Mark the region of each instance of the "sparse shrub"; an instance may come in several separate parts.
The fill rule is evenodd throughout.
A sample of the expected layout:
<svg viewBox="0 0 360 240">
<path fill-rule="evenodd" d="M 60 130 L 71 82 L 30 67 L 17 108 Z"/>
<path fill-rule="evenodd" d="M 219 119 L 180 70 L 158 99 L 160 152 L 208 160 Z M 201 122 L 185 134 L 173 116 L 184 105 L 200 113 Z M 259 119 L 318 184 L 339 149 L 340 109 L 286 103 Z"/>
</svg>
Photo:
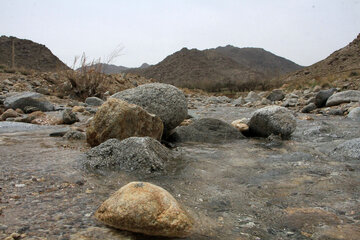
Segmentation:
<svg viewBox="0 0 360 240">
<path fill-rule="evenodd" d="M 78 57 L 75 57 L 73 65 L 73 70 L 69 70 L 65 72 L 66 76 L 72 87 L 74 95 L 84 101 L 87 97 L 94 96 L 101 98 L 103 93 L 99 89 L 104 89 L 105 81 L 108 77 L 108 75 L 103 73 L 102 68 L 101 59 L 94 60 L 89 63 L 84 52 L 80 60 L 80 66 L 79 70 L 75 70 L 75 66 L 76 66 L 79 59 Z M 122 49 L 116 49 L 110 54 L 106 63 L 109 63 L 119 56 Z"/>
</svg>

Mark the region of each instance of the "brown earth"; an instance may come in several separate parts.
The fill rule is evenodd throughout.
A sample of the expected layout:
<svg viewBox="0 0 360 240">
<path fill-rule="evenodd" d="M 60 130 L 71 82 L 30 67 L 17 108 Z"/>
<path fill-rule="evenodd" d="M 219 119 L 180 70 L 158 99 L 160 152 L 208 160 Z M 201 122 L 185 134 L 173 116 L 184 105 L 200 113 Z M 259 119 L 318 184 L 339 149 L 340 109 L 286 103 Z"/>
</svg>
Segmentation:
<svg viewBox="0 0 360 240">
<path fill-rule="evenodd" d="M 14 69 L 16 68 L 29 69 L 45 72 L 43 71 L 51 71 L 68 70 L 69 68 L 58 58 L 44 45 L 39 44 L 29 40 L 21 39 L 14 37 L 0 36 L 0 63 Z"/>
<path fill-rule="evenodd" d="M 190 49 L 184 48 L 177 52 L 167 57 L 158 64 L 142 69 L 129 69 L 128 71 L 138 73 L 148 78 L 154 78 L 161 82 L 172 84 L 179 87 L 198 88 L 210 91 L 218 91 L 224 88 L 235 90 L 246 90 L 258 88 L 265 89 L 274 84 L 268 80 L 296 70 L 302 67 L 284 58 L 278 56 L 259 48 L 239 48 L 228 45 L 229 46 L 204 50 Z"/>
<path fill-rule="evenodd" d="M 289 74 L 282 79 L 287 85 L 298 87 L 309 85 L 331 85 L 337 87 L 341 87 L 345 85 L 350 89 L 359 89 L 360 69 L 360 33 L 353 41 L 346 46 L 332 53 L 329 57 L 301 70 Z"/>
</svg>

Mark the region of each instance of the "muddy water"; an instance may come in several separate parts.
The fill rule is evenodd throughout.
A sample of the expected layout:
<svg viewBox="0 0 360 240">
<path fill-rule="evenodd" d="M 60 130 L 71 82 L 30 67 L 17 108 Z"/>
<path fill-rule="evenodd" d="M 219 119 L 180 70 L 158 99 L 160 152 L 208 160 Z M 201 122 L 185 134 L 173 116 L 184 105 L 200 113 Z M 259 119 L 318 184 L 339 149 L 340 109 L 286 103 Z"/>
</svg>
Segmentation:
<svg viewBox="0 0 360 240">
<path fill-rule="evenodd" d="M 298 127 L 291 140 L 283 141 L 260 139 L 247 139 L 225 144 L 204 144 L 192 143 L 184 144 L 173 150 L 178 152 L 181 157 L 176 163 L 170 166 L 166 175 L 150 177 L 138 176 L 125 172 L 109 173 L 104 175 L 87 172 L 78 167 L 77 162 L 78 156 L 88 149 L 84 142 L 72 142 L 47 136 L 54 129 L 41 129 L 22 131 L 5 130 L 0 133 L 1 164 L 0 177 L 1 196 L 0 238 L 7 236 L 13 232 L 25 233 L 28 239 L 68 239 L 76 233 L 85 232 L 100 239 L 149 239 L 148 237 L 112 230 L 106 230 L 105 226 L 93 219 L 92 215 L 98 206 L 113 192 L 130 181 L 139 180 L 152 182 L 168 190 L 193 216 L 197 223 L 194 235 L 187 239 L 316 239 L 322 231 L 328 227 L 337 227 L 346 226 L 353 232 L 359 229 L 360 162 L 355 160 L 347 160 L 334 156 L 332 150 L 336 145 L 348 139 L 360 137 L 360 124 L 345 120 L 341 117 L 313 116 L 314 120 L 301 120 L 304 115 L 298 115 Z M 215 117 L 228 122 L 243 117 L 249 117 L 253 110 L 226 106 L 200 107 L 190 113 L 195 117 Z M 288 216 L 289 209 L 320 209 L 324 215 L 319 221 L 313 221 L 308 212 L 298 215 L 295 219 Z"/>
</svg>

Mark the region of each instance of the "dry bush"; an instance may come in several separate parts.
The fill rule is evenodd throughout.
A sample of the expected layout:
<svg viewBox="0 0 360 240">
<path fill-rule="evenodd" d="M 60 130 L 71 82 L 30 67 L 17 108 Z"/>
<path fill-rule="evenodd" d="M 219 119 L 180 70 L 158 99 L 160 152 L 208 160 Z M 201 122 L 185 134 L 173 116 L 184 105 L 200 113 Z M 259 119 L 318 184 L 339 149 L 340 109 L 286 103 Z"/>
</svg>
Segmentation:
<svg viewBox="0 0 360 240">
<path fill-rule="evenodd" d="M 101 58 L 89 62 L 84 52 L 80 59 L 80 68 L 77 70 L 75 70 L 79 60 L 79 57 L 75 57 L 73 64 L 73 70 L 66 71 L 66 76 L 71 85 L 73 92 L 78 99 L 84 100 L 88 97 L 95 96 L 101 98 L 103 93 L 100 89 L 104 89 L 108 75 L 103 72 L 103 65 L 101 62 Z M 106 61 L 107 65 L 120 55 L 122 48 L 116 48 L 108 57 Z"/>
</svg>

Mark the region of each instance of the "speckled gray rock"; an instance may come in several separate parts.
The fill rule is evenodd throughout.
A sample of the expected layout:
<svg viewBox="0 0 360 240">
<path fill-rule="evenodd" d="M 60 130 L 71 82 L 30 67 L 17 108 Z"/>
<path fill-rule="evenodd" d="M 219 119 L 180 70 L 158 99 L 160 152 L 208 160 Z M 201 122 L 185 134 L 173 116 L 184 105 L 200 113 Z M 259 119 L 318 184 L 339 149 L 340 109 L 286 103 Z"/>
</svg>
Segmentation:
<svg viewBox="0 0 360 240">
<path fill-rule="evenodd" d="M 64 139 L 69 140 L 85 140 L 86 138 L 86 137 L 85 133 L 79 131 L 73 130 L 69 130 L 71 131 L 66 132 L 64 136 L 63 137 Z"/>
<path fill-rule="evenodd" d="M 121 141 L 116 139 L 110 139 L 95 147 L 86 153 L 86 161 L 84 161 L 85 166 L 90 169 L 124 170 L 130 172 L 135 171 L 139 173 L 147 174 L 164 171 L 165 163 L 172 159 L 172 152 L 163 146 L 155 139 L 148 137 L 131 137 Z"/>
<path fill-rule="evenodd" d="M 352 109 L 349 113 L 347 117 L 352 120 L 357 121 L 359 121 L 360 123 L 360 107 L 355 107 L 357 108 Z"/>
<path fill-rule="evenodd" d="M 333 154 L 339 156 L 353 159 L 360 160 L 360 138 L 356 138 L 354 139 L 348 140 L 343 143 L 339 145 L 333 150 Z"/>
<path fill-rule="evenodd" d="M 303 113 L 308 113 L 316 109 L 317 108 L 315 104 L 316 103 L 309 103 L 309 104 L 303 107 L 301 111 Z"/>
<path fill-rule="evenodd" d="M 242 99 L 244 98 L 240 96 L 240 97 L 236 99 L 233 101 L 233 105 L 238 106 L 242 105 L 246 103 L 244 99 Z"/>
<path fill-rule="evenodd" d="M 273 101 L 280 101 L 284 99 L 285 97 L 285 95 L 283 91 L 279 89 L 276 89 L 272 91 L 267 97 L 268 100 Z"/>
<path fill-rule="evenodd" d="M 5 109 L 6 108 L 10 108 L 15 109 L 19 108 L 23 110 L 28 106 L 35 107 L 44 112 L 47 111 L 53 111 L 54 109 L 54 105 L 46 100 L 44 96 L 42 94 L 34 92 L 22 92 L 6 98 L 4 102 Z"/>
<path fill-rule="evenodd" d="M 104 102 L 103 100 L 97 97 L 89 97 L 87 98 L 86 98 L 85 102 L 87 105 L 94 106 L 101 106 Z"/>
<path fill-rule="evenodd" d="M 113 98 L 117 98 L 140 106 L 150 113 L 157 115 L 161 119 L 164 124 L 164 135 L 166 136 L 169 132 L 171 130 L 178 126 L 186 117 L 188 115 L 187 102 L 185 96 L 182 91 L 172 85 L 159 83 L 152 83 L 138 86 L 138 87 L 119 92 L 111 96 Z"/>
<path fill-rule="evenodd" d="M 208 118 L 204 118 L 195 121 L 195 122 L 187 126 L 183 126 L 176 128 L 174 132 L 169 136 L 169 141 L 174 142 L 196 142 L 219 143 L 236 139 L 241 139 L 245 138 L 240 131 L 235 128 L 231 125 L 227 123 L 217 119 Z"/>
<path fill-rule="evenodd" d="M 67 109 L 63 111 L 62 115 L 62 119 L 64 124 L 72 124 L 79 121 L 79 120 L 75 113 L 70 109 Z"/>
<path fill-rule="evenodd" d="M 317 93 L 315 97 L 315 102 L 314 102 L 317 107 L 320 108 L 325 106 L 328 99 L 328 98 L 336 92 L 336 88 L 332 88 L 327 90 L 322 90 Z"/>
<path fill-rule="evenodd" d="M 360 91 L 354 90 L 350 90 L 346 91 L 340 92 L 334 94 L 330 97 L 329 98 L 326 103 L 326 106 L 333 106 L 338 105 L 343 103 L 356 102 L 360 102 Z"/>
<path fill-rule="evenodd" d="M 296 128 L 296 121 L 294 116 L 292 112 L 283 107 L 277 106 L 268 106 L 254 112 L 250 120 L 249 125 L 250 130 L 251 134 L 256 136 L 267 137 L 272 134 L 276 135 L 280 135 L 284 139 L 289 138 Z"/>
<path fill-rule="evenodd" d="M 248 102 L 252 103 L 257 101 L 261 101 L 262 99 L 258 94 L 252 91 L 250 92 L 249 92 L 247 96 L 246 96 L 244 100 L 245 100 L 246 103 L 250 103 Z"/>
</svg>

